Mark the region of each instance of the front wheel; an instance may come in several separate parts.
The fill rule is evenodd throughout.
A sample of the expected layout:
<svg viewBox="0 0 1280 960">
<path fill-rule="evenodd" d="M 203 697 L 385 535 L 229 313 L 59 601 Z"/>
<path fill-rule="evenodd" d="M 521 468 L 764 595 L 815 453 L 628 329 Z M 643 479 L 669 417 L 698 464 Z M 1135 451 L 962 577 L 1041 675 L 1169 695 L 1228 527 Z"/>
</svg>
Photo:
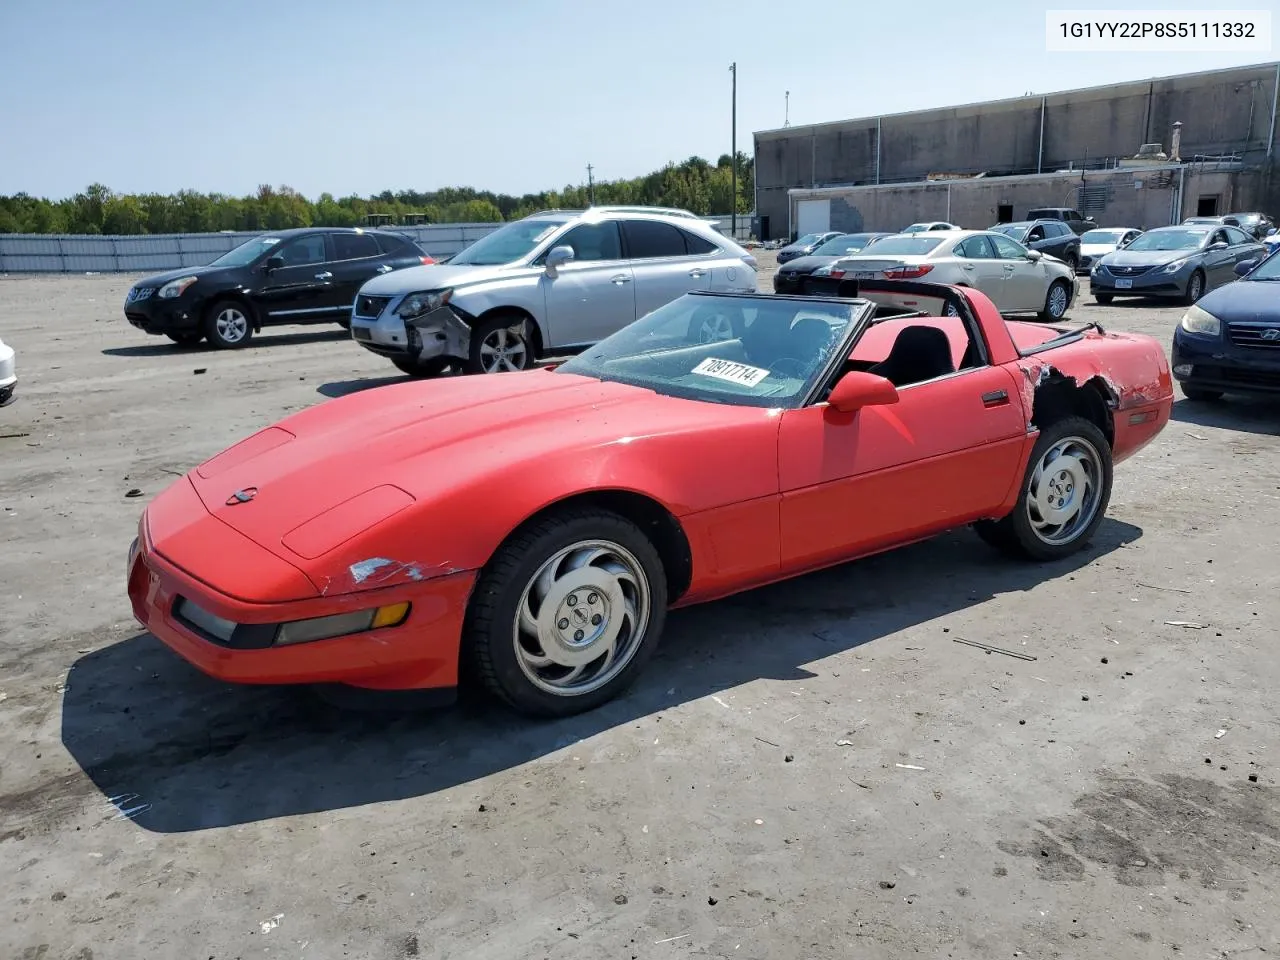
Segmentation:
<svg viewBox="0 0 1280 960">
<path fill-rule="evenodd" d="M 656 646 L 665 621 L 667 598 L 665 570 L 658 552 L 639 527 L 617 513 L 583 507 L 548 517 L 513 537 L 499 551 L 479 578 L 467 614 L 463 638 L 464 661 L 489 692 L 527 716 L 562 717 L 588 711 L 616 697 L 634 681 Z"/>
<path fill-rule="evenodd" d="M 242 303 L 230 299 L 214 303 L 205 316 L 205 335 L 211 345 L 219 349 L 237 349 L 249 344 L 253 331 L 247 310 Z"/>
<path fill-rule="evenodd" d="M 1070 417 L 1053 423 L 1041 431 L 1025 469 L 1021 493 L 1013 512 L 998 521 L 983 521 L 975 525 L 980 536 L 987 542 L 1010 553 L 1038 561 L 1057 560 L 1077 552 L 1087 544 L 1102 521 L 1110 499 L 1113 477 L 1113 464 L 1110 446 L 1098 426 L 1082 417 Z"/>
<path fill-rule="evenodd" d="M 497 315 L 477 325 L 472 332 L 469 358 L 466 363 L 466 372 L 471 373 L 492 373 L 521 371 L 533 367 L 535 359 L 535 351 L 527 320 L 519 314 L 506 313 Z"/>
<path fill-rule="evenodd" d="M 1113 295 L 1106 293 L 1095 293 L 1094 297 L 1097 303 L 1101 305 L 1108 305 L 1112 303 L 1114 298 Z"/>
<path fill-rule="evenodd" d="M 1054 281 L 1049 287 L 1047 292 L 1044 306 L 1039 315 L 1042 320 L 1051 321 L 1061 320 L 1066 313 L 1070 299 L 1070 290 L 1066 281 L 1060 279 Z"/>
<path fill-rule="evenodd" d="M 1181 385 L 1181 389 L 1184 395 L 1188 400 L 1195 401 L 1211 402 L 1219 400 L 1223 397 L 1224 391 L 1208 389 L 1185 385 Z"/>
<path fill-rule="evenodd" d="M 1183 298 L 1183 302 L 1187 305 L 1191 305 L 1196 303 L 1200 299 L 1204 292 L 1205 280 L 1203 273 L 1197 270 L 1192 275 L 1188 282 L 1187 289 Z"/>
</svg>

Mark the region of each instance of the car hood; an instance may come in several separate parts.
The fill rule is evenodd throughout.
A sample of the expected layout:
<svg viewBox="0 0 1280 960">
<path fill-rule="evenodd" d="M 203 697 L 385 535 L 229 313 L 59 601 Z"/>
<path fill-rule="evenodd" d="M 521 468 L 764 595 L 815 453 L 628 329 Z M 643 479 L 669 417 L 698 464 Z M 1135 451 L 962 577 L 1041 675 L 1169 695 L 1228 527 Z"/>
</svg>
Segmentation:
<svg viewBox="0 0 1280 960">
<path fill-rule="evenodd" d="M 204 266 L 186 267 L 142 278 L 135 282 L 134 287 L 159 287 L 171 281 L 187 277 L 215 277 L 228 271 L 242 269 L 229 267 L 204 265 Z"/>
<path fill-rule="evenodd" d="M 413 292 L 451 288 L 495 280 L 536 269 L 526 266 L 499 265 L 495 266 L 477 265 L 432 264 L 394 271 L 374 278 L 364 284 L 359 292 L 372 296 L 396 296 Z"/>
<path fill-rule="evenodd" d="M 1280 324 L 1280 281 L 1242 280 L 1225 285 L 1207 294 L 1195 305 L 1225 322 L 1271 322 Z"/>
<path fill-rule="evenodd" d="M 1132 266 L 1153 267 L 1193 257 L 1198 257 L 1202 252 L 1198 248 L 1193 250 L 1171 251 L 1142 251 L 1118 250 L 1106 255 L 1106 266 Z"/>
<path fill-rule="evenodd" d="M 834 256 L 814 256 L 810 255 L 791 260 L 786 263 L 785 272 L 790 273 L 810 273 L 822 266 L 835 262 L 841 258 Z"/>
<path fill-rule="evenodd" d="M 301 570 L 324 591 L 335 561 L 329 554 L 402 511 L 429 507 L 434 500 L 444 501 L 475 482 L 523 463 L 535 471 L 562 454 L 572 454 L 589 472 L 593 448 L 674 432 L 712 430 L 739 411 L 744 418 L 760 411 L 663 397 L 645 389 L 541 369 L 522 373 L 449 378 L 392 385 L 364 391 L 319 404 L 248 437 L 192 470 L 187 476 L 208 511 L 247 538 Z"/>
<path fill-rule="evenodd" d="M 1080 249 L 1082 256 L 1099 257 L 1114 252 L 1117 248 L 1115 244 L 1109 243 L 1103 244 L 1082 244 Z"/>
</svg>

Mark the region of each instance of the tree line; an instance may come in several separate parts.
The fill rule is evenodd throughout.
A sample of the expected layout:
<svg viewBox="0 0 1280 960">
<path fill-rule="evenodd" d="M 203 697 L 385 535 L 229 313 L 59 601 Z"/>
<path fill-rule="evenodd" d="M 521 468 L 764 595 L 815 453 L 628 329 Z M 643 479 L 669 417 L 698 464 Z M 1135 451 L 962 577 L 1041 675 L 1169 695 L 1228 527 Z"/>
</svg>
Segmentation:
<svg viewBox="0 0 1280 960">
<path fill-rule="evenodd" d="M 311 201 L 288 186 L 261 185 L 255 194 L 241 197 L 185 190 L 173 195 L 116 193 L 102 184 L 94 184 L 73 197 L 57 200 L 33 197 L 23 193 L 0 197 L 0 233 L 126 235 L 271 230 L 310 226 L 356 226 L 366 224 L 368 215 L 389 215 L 395 225 L 413 221 L 444 224 L 513 221 L 543 208 L 582 208 L 593 203 L 681 207 L 699 215 L 751 212 L 755 188 L 752 157 L 738 153 L 737 196 L 732 190 L 732 158 L 724 153 L 715 164 L 696 156 L 637 178 L 608 181 L 519 196 L 465 188 L 447 188 L 435 191 L 385 191 L 369 198 L 355 195 L 337 198 L 327 192 Z"/>
</svg>

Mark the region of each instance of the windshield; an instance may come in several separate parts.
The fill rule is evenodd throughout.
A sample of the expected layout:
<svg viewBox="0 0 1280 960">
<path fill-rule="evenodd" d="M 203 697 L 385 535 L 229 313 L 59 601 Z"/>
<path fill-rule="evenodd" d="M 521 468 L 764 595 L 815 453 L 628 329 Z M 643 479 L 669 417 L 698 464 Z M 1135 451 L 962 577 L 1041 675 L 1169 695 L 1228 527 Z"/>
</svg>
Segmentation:
<svg viewBox="0 0 1280 960">
<path fill-rule="evenodd" d="M 244 266 L 253 262 L 266 251 L 280 242 L 280 237 L 257 237 L 241 244 L 211 262 L 209 266 Z"/>
<path fill-rule="evenodd" d="M 450 260 L 450 265 L 500 265 L 507 264 L 525 257 L 541 242 L 566 223 L 567 219 L 538 219 L 516 221 L 505 225 L 479 239 Z"/>
<path fill-rule="evenodd" d="M 1118 244 L 1123 235 L 1123 231 L 1109 230 L 1088 230 L 1080 238 L 1082 244 Z"/>
<path fill-rule="evenodd" d="M 869 310 L 868 304 L 767 296 L 731 296 L 691 293 L 669 302 L 556 368 L 557 372 L 573 374 L 650 389 L 664 396 L 753 407 L 780 408 L 799 406 L 826 367 L 834 351 Z"/>
<path fill-rule="evenodd" d="M 896 255 L 903 256 L 923 256 L 928 254 L 943 242 L 943 238 L 939 237 L 919 236 L 900 236 L 885 237 L 876 242 L 874 251 L 867 250 L 866 256 Z"/>
<path fill-rule="evenodd" d="M 873 236 L 860 234 L 850 234 L 833 238 L 812 251 L 814 256 L 838 256 L 847 255 L 858 252 L 876 240 Z"/>
<path fill-rule="evenodd" d="M 995 232 L 1001 233 L 1014 239 L 1021 241 L 1028 229 L 1027 224 L 1002 224 L 991 229 Z"/>
<path fill-rule="evenodd" d="M 1254 271 L 1245 278 L 1251 281 L 1259 280 L 1272 281 L 1280 281 L 1280 258 L 1273 255 L 1264 260 Z"/>
<path fill-rule="evenodd" d="M 1189 250 L 1199 248 L 1209 234 L 1207 229 L 1170 229 L 1166 230 L 1155 230 L 1145 233 L 1134 240 L 1125 248 L 1125 252 Z"/>
<path fill-rule="evenodd" d="M 798 246 L 805 246 L 810 245 L 820 240 L 821 234 L 812 233 L 800 237 L 793 243 Z"/>
</svg>

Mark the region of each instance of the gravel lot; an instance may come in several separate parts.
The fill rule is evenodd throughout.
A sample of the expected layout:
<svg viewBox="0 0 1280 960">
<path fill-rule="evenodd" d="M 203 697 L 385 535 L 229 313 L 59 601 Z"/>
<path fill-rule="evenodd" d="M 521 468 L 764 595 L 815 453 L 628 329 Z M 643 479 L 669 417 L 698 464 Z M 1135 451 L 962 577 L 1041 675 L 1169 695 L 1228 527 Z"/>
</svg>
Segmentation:
<svg viewBox="0 0 1280 960">
<path fill-rule="evenodd" d="M 1162 438 L 1119 470 L 1109 518 L 1092 547 L 1074 561 L 1040 568 L 999 559 L 968 531 L 673 616 L 663 650 L 628 697 L 588 716 L 540 725 L 477 706 L 398 720 L 337 713 L 300 692 L 225 687 L 200 676 L 135 627 L 124 590 L 124 556 L 145 501 L 203 458 L 290 411 L 401 377 L 335 328 L 285 328 L 237 354 L 182 350 L 131 330 L 120 310 L 131 276 L 0 277 L 0 334 L 19 351 L 19 401 L 0 411 L 0 723 L 5 731 L 0 778 L 1 956 L 18 960 L 305 958 L 726 958 L 760 960 L 907 956 L 1069 958 L 1221 957 L 1280 950 L 1280 804 L 1275 531 L 1280 520 L 1280 405 L 1235 399 L 1209 407 L 1180 400 Z M 1179 308 L 1094 304 L 1086 296 L 1070 315 L 1168 339 Z M 952 642 L 961 637 L 1026 652 L 1030 662 Z"/>
</svg>

